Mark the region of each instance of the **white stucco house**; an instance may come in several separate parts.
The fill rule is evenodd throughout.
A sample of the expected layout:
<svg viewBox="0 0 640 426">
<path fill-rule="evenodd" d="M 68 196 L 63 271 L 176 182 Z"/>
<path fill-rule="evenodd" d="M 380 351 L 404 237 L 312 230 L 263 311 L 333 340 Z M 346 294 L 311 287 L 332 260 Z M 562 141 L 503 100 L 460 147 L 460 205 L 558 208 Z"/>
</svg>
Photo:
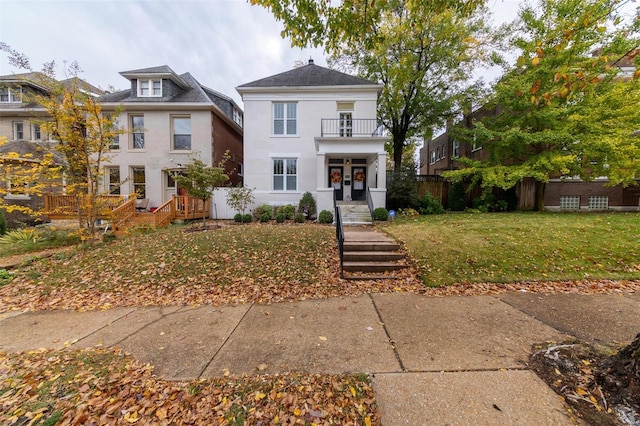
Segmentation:
<svg viewBox="0 0 640 426">
<path fill-rule="evenodd" d="M 254 190 L 257 205 L 266 204 L 278 205 L 291 204 L 296 205 L 305 192 L 310 191 L 316 199 L 318 210 L 333 210 L 334 192 L 338 202 L 366 201 L 368 191 L 374 208 L 385 206 L 386 188 L 386 162 L 385 141 L 376 118 L 377 99 L 383 85 L 316 65 L 310 59 L 308 64 L 292 70 L 241 85 L 236 88 L 243 100 L 245 121 L 244 132 L 244 185 Z"/>
</svg>

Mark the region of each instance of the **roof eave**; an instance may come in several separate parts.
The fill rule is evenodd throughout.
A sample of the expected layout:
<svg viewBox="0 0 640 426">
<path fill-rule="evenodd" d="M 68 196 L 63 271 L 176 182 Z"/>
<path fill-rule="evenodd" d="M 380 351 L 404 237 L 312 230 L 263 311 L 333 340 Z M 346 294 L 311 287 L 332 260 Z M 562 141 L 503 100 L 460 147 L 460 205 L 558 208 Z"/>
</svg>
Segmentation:
<svg viewBox="0 0 640 426">
<path fill-rule="evenodd" d="M 237 92 L 242 95 L 246 93 L 272 93 L 295 92 L 323 92 L 346 91 L 354 92 L 359 91 L 377 91 L 379 94 L 384 86 L 381 84 L 365 84 L 361 85 L 345 85 L 311 86 L 274 86 L 266 87 L 244 86 L 235 87 Z"/>
</svg>

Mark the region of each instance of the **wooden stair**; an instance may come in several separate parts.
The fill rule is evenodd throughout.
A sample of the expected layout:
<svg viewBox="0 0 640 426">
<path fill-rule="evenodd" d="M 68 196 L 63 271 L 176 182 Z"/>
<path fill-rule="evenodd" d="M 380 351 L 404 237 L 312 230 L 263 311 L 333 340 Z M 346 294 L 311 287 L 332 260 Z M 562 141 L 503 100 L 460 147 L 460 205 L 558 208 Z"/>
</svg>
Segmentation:
<svg viewBox="0 0 640 426">
<path fill-rule="evenodd" d="M 355 228 L 345 227 L 345 238 L 343 246 L 343 259 L 342 270 L 351 274 L 344 278 L 359 279 L 391 278 L 389 273 L 403 269 L 408 266 L 404 262 L 405 256 L 401 251 L 401 245 L 387 235 L 368 227 L 359 227 Z M 371 275 L 373 274 L 388 274 L 386 275 Z"/>
</svg>

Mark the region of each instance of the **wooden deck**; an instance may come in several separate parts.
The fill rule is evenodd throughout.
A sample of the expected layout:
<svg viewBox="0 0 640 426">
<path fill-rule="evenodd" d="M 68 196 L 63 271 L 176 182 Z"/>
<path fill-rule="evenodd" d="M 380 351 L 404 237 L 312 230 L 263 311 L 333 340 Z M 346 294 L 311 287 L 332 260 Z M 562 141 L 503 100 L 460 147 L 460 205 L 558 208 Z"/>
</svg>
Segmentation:
<svg viewBox="0 0 640 426">
<path fill-rule="evenodd" d="M 136 206 L 136 198 L 125 200 L 123 196 L 100 196 L 98 200 L 100 207 L 99 219 L 111 221 L 113 232 L 117 233 L 123 233 L 130 227 L 145 224 L 157 227 L 164 227 L 176 220 L 193 220 L 202 219 L 203 214 L 208 218 L 210 214 L 210 203 L 203 203 L 202 200 L 186 196 L 175 196 L 153 211 L 137 211 Z M 45 195 L 45 214 L 51 219 L 77 219 L 82 201 L 80 197 L 61 195 Z"/>
</svg>

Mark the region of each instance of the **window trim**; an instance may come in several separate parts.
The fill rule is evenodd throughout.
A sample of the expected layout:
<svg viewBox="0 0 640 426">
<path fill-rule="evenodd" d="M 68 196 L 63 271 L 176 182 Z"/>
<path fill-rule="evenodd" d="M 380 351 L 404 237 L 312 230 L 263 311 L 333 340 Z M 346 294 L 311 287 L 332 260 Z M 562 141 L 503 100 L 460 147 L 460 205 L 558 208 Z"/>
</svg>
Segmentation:
<svg viewBox="0 0 640 426">
<path fill-rule="evenodd" d="M 105 189 L 109 195 L 121 195 L 122 189 L 122 182 L 120 178 L 120 166 L 105 166 L 104 170 L 105 180 L 104 178 L 105 184 Z M 116 183 L 111 181 L 112 173 L 113 170 L 118 170 L 118 182 Z M 117 189 L 117 192 L 112 191 Z"/>
<path fill-rule="evenodd" d="M 298 102 L 279 102 L 272 102 L 271 132 L 271 135 L 277 137 L 298 137 L 298 115 L 297 106 Z M 283 105 L 283 115 L 282 119 L 277 119 L 282 121 L 283 133 L 276 133 L 275 130 L 276 117 L 275 111 L 276 105 Z M 295 105 L 295 117 L 292 119 L 288 117 L 290 105 Z M 289 121 L 295 123 L 295 133 L 288 133 L 288 125 Z"/>
<path fill-rule="evenodd" d="M 148 79 L 137 79 L 137 97 L 162 97 L 163 90 L 162 83 L 162 79 L 146 78 Z M 154 83 L 156 83 L 159 82 L 159 94 L 155 94 L 155 90 Z M 146 83 L 146 87 L 143 89 L 143 83 Z M 145 90 L 148 92 L 146 94 L 142 91 Z"/>
<path fill-rule="evenodd" d="M 177 115 L 170 115 L 171 124 L 170 122 L 171 128 L 171 144 L 170 151 L 174 152 L 188 152 L 192 151 L 193 147 L 192 143 L 193 141 L 193 135 L 192 122 L 191 115 L 187 114 Z M 177 149 L 175 146 L 175 136 L 186 136 L 186 134 L 175 134 L 175 119 L 189 119 L 189 149 Z"/>
<path fill-rule="evenodd" d="M 271 191 L 279 193 L 293 193 L 298 192 L 299 185 L 298 178 L 299 174 L 298 167 L 298 158 L 291 156 L 279 156 L 277 157 L 272 157 L 271 168 Z M 275 174 L 275 161 L 283 161 L 283 174 Z M 289 161 L 295 161 L 295 174 L 291 174 L 287 173 L 288 164 L 286 163 Z M 289 189 L 287 184 L 289 176 L 295 176 L 295 189 Z M 282 176 L 282 189 L 275 189 L 275 180 L 276 176 Z"/>
<path fill-rule="evenodd" d="M 129 139 L 130 143 L 129 146 L 129 150 L 136 151 L 142 151 L 146 149 L 145 137 L 144 126 L 144 114 L 129 114 L 129 121 L 130 133 L 131 137 Z M 142 134 L 142 148 L 136 148 L 136 135 Z M 142 118 L 142 123 L 143 127 L 141 128 L 134 127 L 134 118 Z M 134 130 L 139 130 L 137 132 Z"/>
<path fill-rule="evenodd" d="M 42 139 L 42 131 L 39 123 L 33 123 L 32 121 L 31 126 L 31 140 L 36 141 L 41 141 Z"/>
<path fill-rule="evenodd" d="M 136 197 L 137 198 L 146 198 L 146 168 L 142 164 L 138 166 L 130 166 L 130 182 L 131 180 L 130 193 L 132 195 L 136 195 Z M 143 171 L 144 181 L 143 183 L 135 183 L 135 171 L 140 169 Z M 142 186 L 144 190 L 140 196 L 137 195 L 136 194 L 136 186 Z"/>
<path fill-rule="evenodd" d="M 431 165 L 435 164 L 436 160 L 436 152 L 435 150 L 431 150 L 430 155 L 430 160 L 429 164 Z"/>
<path fill-rule="evenodd" d="M 7 92 L 6 97 L 7 95 L 7 100 L 5 101 L 0 98 L 0 103 L 22 103 L 22 97 L 23 93 L 21 85 L 16 87 L 4 87 L 0 88 L 0 90 L 6 90 Z M 15 90 L 18 89 L 17 91 Z"/>
<path fill-rule="evenodd" d="M 21 141 L 25 140 L 24 137 L 24 122 L 22 121 L 14 121 L 12 122 L 13 134 L 13 140 L 17 141 Z M 20 128 L 19 132 L 18 130 L 18 125 Z"/>
</svg>

